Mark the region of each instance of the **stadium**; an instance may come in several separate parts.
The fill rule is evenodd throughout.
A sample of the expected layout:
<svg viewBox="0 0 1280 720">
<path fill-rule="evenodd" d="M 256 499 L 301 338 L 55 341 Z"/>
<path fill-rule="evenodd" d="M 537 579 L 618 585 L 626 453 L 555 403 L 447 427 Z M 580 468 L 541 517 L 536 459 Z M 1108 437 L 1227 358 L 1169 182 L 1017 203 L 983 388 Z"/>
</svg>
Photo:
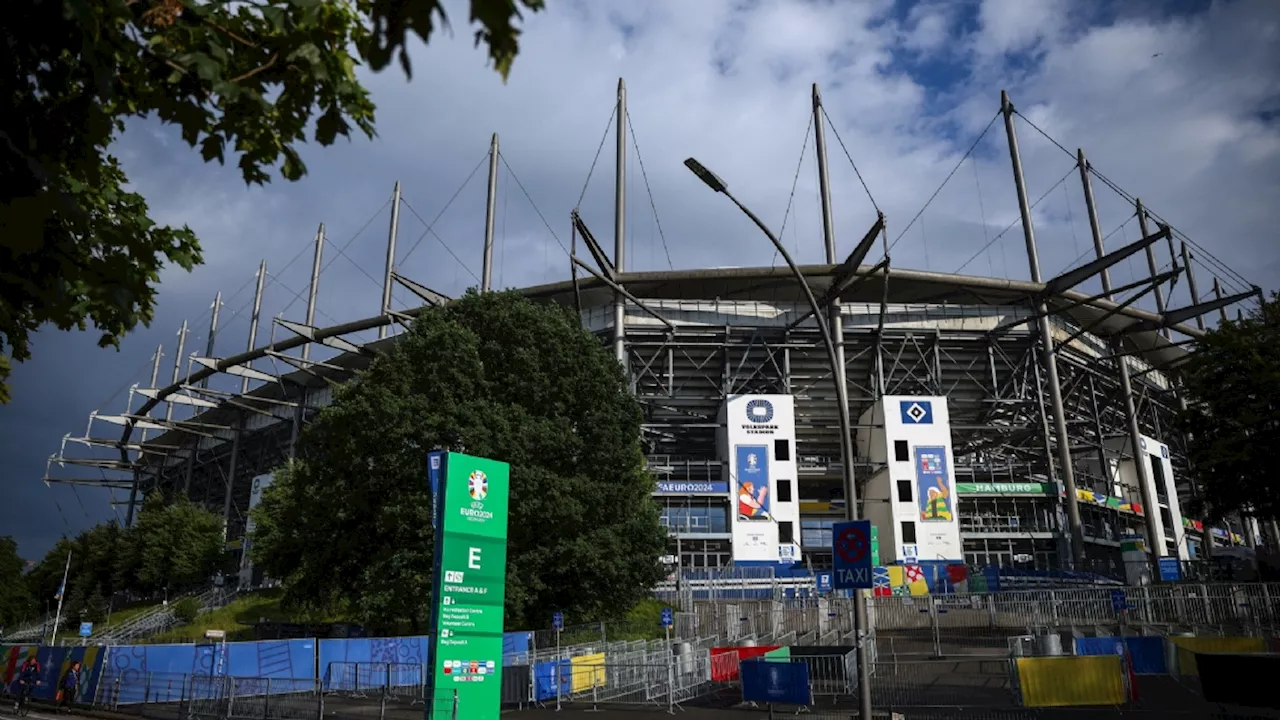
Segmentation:
<svg viewBox="0 0 1280 720">
<path fill-rule="evenodd" d="M 572 307 L 626 368 L 632 390 L 644 408 L 644 449 L 658 482 L 654 499 L 671 534 L 670 563 L 697 578 L 746 566 L 809 578 L 832 563 L 832 524 L 844 520 L 847 504 L 838 387 L 845 387 L 861 516 L 874 520 L 877 566 L 960 565 L 1034 572 L 1074 571 L 1133 585 L 1151 581 L 1151 555 L 1181 560 L 1185 571 L 1212 553 L 1227 557 L 1266 543 L 1271 529 L 1235 518 L 1209 531 L 1185 509 L 1192 492 L 1176 416 L 1182 403 L 1176 371 L 1211 318 L 1259 294 L 1230 279 L 1198 277 L 1190 241 L 1136 203 L 1141 239 L 1107 249 L 1092 206 L 1091 182 L 1100 178 L 1080 154 L 1080 171 L 1093 232 L 1093 258 L 1055 277 L 1041 278 L 1016 137 L 1020 116 L 1006 97 L 1002 107 L 1033 281 L 911 270 L 890 262 L 882 221 L 873 223 L 851 253 L 837 255 L 828 230 L 827 264 L 636 272 L 624 269 L 626 201 L 618 200 L 611 249 L 576 215 L 572 278 L 521 290 L 528 298 Z M 84 437 L 67 437 L 45 480 L 103 486 L 128 493 L 129 520 L 145 495 L 160 490 L 178 492 L 226 517 L 228 550 L 243 555 L 251 509 L 273 470 L 291 456 L 301 428 L 333 399 L 333 390 L 397 342 L 396 333 L 421 310 L 391 308 L 392 287 L 411 291 L 425 308 L 450 299 L 400 273 L 395 262 L 400 186 L 395 186 L 380 314 L 326 327 L 314 322 L 324 236 L 318 235 L 305 320 L 276 319 L 269 333 L 259 315 L 266 266 L 260 267 L 247 350 L 224 358 L 199 352 L 185 368 L 180 339 L 171 381 L 163 384 L 158 351 L 148 387 L 135 388 L 124 413 L 95 412 Z M 491 288 L 497 138 L 492 151 L 482 289 Z M 1112 288 L 1106 272 L 1118 262 L 1145 256 L 1152 273 L 1142 281 Z M 815 87 L 815 134 L 824 216 L 830 207 L 820 101 Z M 1163 289 L 1180 276 L 1189 285 L 1192 303 L 1167 308 Z M 89 467 L 103 477 L 90 480 L 58 476 L 53 465 Z M 818 320 L 830 328 L 843 369 L 831 362 Z M 618 140 L 618 198 L 622 197 L 628 146 Z M 617 134 L 624 137 L 625 89 L 620 82 Z M 240 584 L 261 582 L 242 557 Z M 1100 278 L 1104 292 L 1083 291 L 1082 283 Z M 1158 303 L 1154 313 L 1135 304 L 1149 295 Z M 219 376 L 239 391 L 210 387 Z M 1157 252 L 1172 271 L 1157 273 Z M 208 336 L 217 334 L 216 302 Z"/>
</svg>

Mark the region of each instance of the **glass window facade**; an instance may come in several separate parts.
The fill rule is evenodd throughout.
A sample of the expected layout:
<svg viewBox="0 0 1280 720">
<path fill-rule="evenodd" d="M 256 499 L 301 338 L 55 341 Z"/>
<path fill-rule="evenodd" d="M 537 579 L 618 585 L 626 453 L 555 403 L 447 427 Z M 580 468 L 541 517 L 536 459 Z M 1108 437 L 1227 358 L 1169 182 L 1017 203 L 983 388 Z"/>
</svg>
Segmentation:
<svg viewBox="0 0 1280 720">
<path fill-rule="evenodd" d="M 700 497 L 672 497 L 660 499 L 660 515 L 662 524 L 674 533 L 691 534 L 725 534 L 730 532 L 728 500 L 724 498 Z"/>
</svg>

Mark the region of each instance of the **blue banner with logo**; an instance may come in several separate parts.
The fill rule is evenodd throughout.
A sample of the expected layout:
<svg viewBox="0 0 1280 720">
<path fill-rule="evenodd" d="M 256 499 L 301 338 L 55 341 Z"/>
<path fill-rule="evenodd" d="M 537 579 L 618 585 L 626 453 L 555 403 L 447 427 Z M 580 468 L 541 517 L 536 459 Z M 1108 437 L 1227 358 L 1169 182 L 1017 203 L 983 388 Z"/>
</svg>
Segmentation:
<svg viewBox="0 0 1280 720">
<path fill-rule="evenodd" d="M 729 482 L 697 481 L 658 481 L 656 485 L 655 494 L 714 494 L 727 495 L 729 491 Z"/>
<path fill-rule="evenodd" d="M 920 521 L 925 522 L 951 522 L 954 518 L 954 494 L 947 464 L 946 449 L 942 446 L 918 446 L 914 448 L 915 467 L 917 482 L 917 499 Z"/>
<path fill-rule="evenodd" d="M 735 453 L 737 512 L 740 519 L 749 520 L 771 520 L 771 507 L 768 447 L 764 445 L 737 445 L 735 449 Z"/>
<path fill-rule="evenodd" d="M 778 662 L 761 659 L 752 659 L 741 662 L 740 667 L 743 700 L 749 702 L 758 702 L 781 703 L 795 705 L 809 705 L 811 700 L 809 682 L 809 666 L 803 662 Z"/>
</svg>

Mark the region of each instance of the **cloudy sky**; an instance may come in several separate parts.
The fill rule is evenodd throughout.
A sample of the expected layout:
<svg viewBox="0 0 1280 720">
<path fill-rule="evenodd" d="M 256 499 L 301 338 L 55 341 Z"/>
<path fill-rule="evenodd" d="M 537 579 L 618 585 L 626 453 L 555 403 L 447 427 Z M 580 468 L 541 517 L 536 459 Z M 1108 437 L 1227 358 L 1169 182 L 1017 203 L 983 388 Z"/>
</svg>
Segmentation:
<svg viewBox="0 0 1280 720">
<path fill-rule="evenodd" d="M 116 149 L 159 220 L 191 226 L 201 236 L 207 263 L 191 273 L 165 272 L 156 322 L 129 338 L 120 352 L 97 350 L 92 335 L 42 332 L 33 339 L 34 359 L 15 370 L 13 404 L 0 408 L 0 478 L 8 497 L 0 508 L 0 534 L 14 534 L 27 557 L 40 557 L 59 537 L 115 515 L 107 491 L 41 483 L 47 459 L 67 433 L 83 436 L 89 412 L 123 413 L 131 385 L 149 386 L 150 355 L 164 345 L 163 379 L 172 373 L 177 327 L 190 320 L 187 352 L 205 347 L 211 300 L 221 290 L 225 301 L 215 356 L 244 350 L 254 272 L 265 257 L 269 275 L 262 316 L 302 320 L 313 236 L 322 221 L 329 237 L 317 324 L 371 316 L 377 312 L 393 183 L 404 184 L 397 269 L 450 296 L 476 283 L 481 264 L 487 151 L 491 132 L 500 134 L 503 160 L 496 211 L 495 284 L 521 286 L 567 278 L 568 214 L 576 206 L 604 244 L 612 248 L 614 143 L 610 121 L 618 78 L 626 78 L 629 98 L 627 268 L 638 270 L 777 264 L 768 242 L 731 205 L 702 186 L 680 163 L 692 154 L 723 177 L 739 197 L 775 227 L 801 262 L 824 261 L 810 118 L 810 84 L 823 89 L 839 253 L 845 254 L 874 220 L 877 205 L 887 216 L 894 266 L 1015 278 L 1029 276 L 1003 127 L 996 117 L 1003 88 L 1024 117 L 1017 122 L 1043 272 L 1048 278 L 1089 255 L 1092 243 L 1073 152 L 1083 147 L 1097 170 L 1205 249 L 1195 269 L 1203 289 L 1215 274 L 1231 287 L 1280 288 L 1280 5 L 1270 0 L 1223 2 L 1072 2 L 1057 0 L 767 2 L 548 0 L 549 10 L 528 19 L 520 56 L 505 86 L 472 46 L 465 2 L 449 2 L 455 30 L 413 50 L 414 80 L 394 68 L 365 78 L 378 106 L 378 137 L 303 150 L 311 173 L 301 181 L 246 189 L 233 166 L 204 165 L 172 127 L 135 122 Z M 1102 227 L 1112 247 L 1138 238 L 1132 205 L 1100 181 L 1094 182 Z M 1142 256 L 1113 270 L 1116 286 L 1148 273 Z M 1178 283 L 1170 304 L 1189 303 L 1185 282 Z M 93 436 L 112 437 L 119 428 L 95 422 Z M 1170 263 L 1163 245 L 1157 263 Z"/>
</svg>

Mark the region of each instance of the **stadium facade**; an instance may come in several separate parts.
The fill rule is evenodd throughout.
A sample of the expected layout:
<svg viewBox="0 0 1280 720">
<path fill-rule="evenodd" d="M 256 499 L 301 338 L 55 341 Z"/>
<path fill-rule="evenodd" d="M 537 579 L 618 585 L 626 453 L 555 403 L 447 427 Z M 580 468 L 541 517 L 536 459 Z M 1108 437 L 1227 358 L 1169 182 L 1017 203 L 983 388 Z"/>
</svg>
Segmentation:
<svg viewBox="0 0 1280 720">
<path fill-rule="evenodd" d="M 1221 549 L 1267 542 L 1257 523 L 1234 518 L 1209 532 L 1183 509 L 1190 494 L 1184 438 L 1175 428 L 1181 399 L 1175 371 L 1204 327 L 1202 317 L 1248 298 L 1253 292 L 1200 300 L 1185 244 L 1171 274 L 1187 273 L 1194 301 L 1188 308 L 1165 308 L 1161 288 L 1170 272 L 1124 288 L 1111 288 L 1105 270 L 1126 257 L 1173 246 L 1169 227 L 1154 225 L 1139 206 L 1142 240 L 1107 252 L 1094 223 L 1096 259 L 1060 276 L 1040 281 L 1016 142 L 1015 110 L 1005 99 L 1005 119 L 1035 282 L 956 275 L 863 264 L 883 227 L 879 222 L 842 263 L 835 253 L 828 220 L 828 264 L 799 267 L 823 311 L 817 318 L 789 267 L 632 272 L 625 269 L 625 142 L 618 141 L 615 244 L 608 254 L 575 214 L 576 241 L 589 252 L 575 258 L 573 279 L 522 290 L 530 298 L 577 308 L 583 324 L 616 353 L 644 410 L 644 449 L 657 482 L 655 497 L 680 567 L 705 568 L 751 565 L 825 567 L 831 563 L 832 526 L 846 515 L 836 382 L 846 384 L 861 515 L 874 521 L 881 564 L 944 562 L 1020 568 L 1094 570 L 1122 577 L 1147 555 L 1193 559 Z M 391 286 L 409 288 L 427 307 L 450 299 L 399 274 L 393 263 L 400 199 L 396 185 L 381 314 L 328 328 L 313 324 L 323 236 L 318 236 L 306 322 L 279 320 L 274 342 L 256 342 L 265 265 L 260 270 L 249 349 L 233 357 L 195 357 L 196 371 L 183 372 L 180 344 L 171 384 L 158 384 L 159 356 L 142 404 L 119 415 L 95 414 L 85 437 L 67 439 L 100 450 L 89 458 L 60 453 L 53 461 L 105 471 L 98 484 L 129 491 L 129 518 L 143 495 L 160 490 L 177 491 L 226 516 L 229 549 L 243 551 L 249 512 L 274 469 L 292 456 L 301 427 L 332 400 L 334 389 L 396 343 L 395 331 L 420 311 L 391 309 Z M 497 145 L 494 137 L 482 286 L 490 287 Z M 832 369 L 816 321 L 834 329 L 844 367 Z M 208 379 L 220 373 L 238 378 L 240 392 L 210 389 Z M 1154 290 L 1161 302 L 1158 313 L 1137 309 L 1132 299 Z M 830 204 L 819 118 L 818 145 L 824 209 Z M 1081 282 L 1104 274 L 1101 296 L 1077 290 Z M 625 90 L 620 82 L 617 135 L 624 139 Z M 1081 154 L 1081 178 L 1091 205 L 1090 171 Z M 354 334 L 377 328 L 378 340 L 360 344 Z M 94 432 L 104 424 L 122 426 L 119 438 Z"/>
</svg>

